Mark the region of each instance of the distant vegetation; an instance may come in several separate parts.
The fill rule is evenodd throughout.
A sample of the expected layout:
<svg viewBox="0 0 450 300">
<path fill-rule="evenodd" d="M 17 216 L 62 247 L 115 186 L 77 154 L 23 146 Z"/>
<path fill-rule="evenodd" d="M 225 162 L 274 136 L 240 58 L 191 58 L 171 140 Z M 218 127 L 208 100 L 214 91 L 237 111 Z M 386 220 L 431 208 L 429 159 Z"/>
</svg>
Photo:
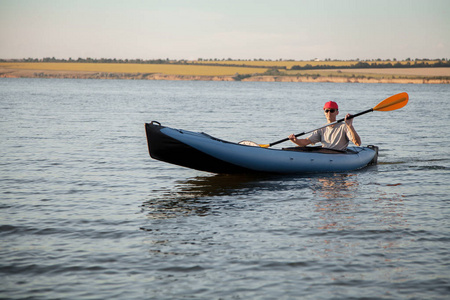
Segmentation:
<svg viewBox="0 0 450 300">
<path fill-rule="evenodd" d="M 199 64 L 237 66 L 268 68 L 287 70 L 313 70 L 336 69 L 385 68 L 410 68 L 433 67 L 450 67 L 450 61 L 447 59 L 437 59 L 433 60 L 427 59 L 417 59 L 413 61 L 410 58 L 403 61 L 392 60 L 385 60 L 377 59 L 364 61 L 356 60 L 349 60 L 345 61 L 339 60 L 328 60 L 322 61 L 318 60 L 304 61 L 287 60 L 273 61 L 256 60 L 250 61 L 238 61 L 228 60 L 224 61 L 200 60 L 194 62 L 195 64 Z"/>
<path fill-rule="evenodd" d="M 79 58 L 75 60 L 71 58 L 67 59 L 59 59 L 47 57 L 40 59 L 36 58 L 16 59 L 0 59 L 0 62 L 20 62 L 37 63 L 41 62 L 52 63 L 79 63 L 124 64 L 142 64 L 165 65 L 202 65 L 226 67 L 255 68 L 286 70 L 322 70 L 345 69 L 399 68 L 450 67 L 450 60 L 446 58 L 438 59 L 418 59 L 412 60 L 409 58 L 398 62 L 395 58 L 392 60 L 383 60 L 379 59 L 369 60 L 336 60 L 326 59 L 322 61 L 315 59 L 307 61 L 283 60 L 266 60 L 260 59 L 246 60 L 220 59 L 210 59 L 186 60 L 154 59 L 150 60 L 136 59 L 116 59 L 102 58 L 98 59 L 92 58 Z"/>
<path fill-rule="evenodd" d="M 301 70 L 324 69 L 357 69 L 382 68 L 410 68 L 433 67 L 450 67 L 450 61 L 444 61 L 440 60 L 431 62 L 421 60 L 423 61 L 414 61 L 412 64 L 410 61 L 396 62 L 395 63 L 389 62 L 371 62 L 373 63 L 365 62 L 359 62 L 345 66 L 333 65 L 326 64 L 313 66 L 309 64 L 304 66 L 296 65 L 291 67 L 291 70 Z"/>
</svg>

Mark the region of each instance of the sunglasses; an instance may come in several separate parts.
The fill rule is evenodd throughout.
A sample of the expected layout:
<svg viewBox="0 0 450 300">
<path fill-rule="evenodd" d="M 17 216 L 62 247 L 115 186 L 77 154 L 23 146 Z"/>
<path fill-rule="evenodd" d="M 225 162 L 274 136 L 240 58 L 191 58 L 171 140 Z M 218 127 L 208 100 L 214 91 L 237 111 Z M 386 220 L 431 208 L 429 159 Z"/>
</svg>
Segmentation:
<svg viewBox="0 0 450 300">
<path fill-rule="evenodd" d="M 326 113 L 330 112 L 333 113 L 337 110 L 335 109 L 326 109 L 324 110 L 325 112 Z"/>
</svg>

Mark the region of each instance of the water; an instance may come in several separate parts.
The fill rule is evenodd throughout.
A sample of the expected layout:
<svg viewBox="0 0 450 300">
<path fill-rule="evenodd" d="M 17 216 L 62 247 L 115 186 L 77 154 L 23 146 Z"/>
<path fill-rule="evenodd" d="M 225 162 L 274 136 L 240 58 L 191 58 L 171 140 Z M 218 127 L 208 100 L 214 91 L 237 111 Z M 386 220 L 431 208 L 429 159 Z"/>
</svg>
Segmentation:
<svg viewBox="0 0 450 300">
<path fill-rule="evenodd" d="M 26 79 L 0 79 L 0 139 L 1 143 L 0 178 L 0 275 L 0 298 L 15 299 L 383 299 L 447 299 L 450 292 L 449 149 L 448 120 L 450 85 L 349 84 L 141 81 Z M 168 126 L 207 133 L 231 141 L 250 140 L 267 143 L 320 126 L 326 121 L 320 109 L 325 101 L 336 100 L 340 105 L 342 115 L 366 110 L 387 97 L 404 91 L 410 94 L 410 104 L 398 111 L 369 113 L 354 120 L 354 124 L 365 145 L 374 144 L 380 147 L 379 165 L 355 172 L 301 176 L 222 176 L 186 169 L 149 159 L 143 123 L 156 120 Z"/>
</svg>

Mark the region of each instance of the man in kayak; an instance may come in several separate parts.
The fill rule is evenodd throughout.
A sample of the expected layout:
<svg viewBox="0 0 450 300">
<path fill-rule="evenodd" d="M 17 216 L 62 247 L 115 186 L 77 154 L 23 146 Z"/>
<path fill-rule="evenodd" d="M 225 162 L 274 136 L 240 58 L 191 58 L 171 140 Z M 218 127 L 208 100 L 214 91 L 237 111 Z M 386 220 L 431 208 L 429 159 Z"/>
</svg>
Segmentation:
<svg viewBox="0 0 450 300">
<path fill-rule="evenodd" d="M 322 147 L 338 150 L 346 150 L 350 140 L 357 146 L 361 146 L 361 140 L 353 126 L 353 118 L 348 119 L 351 115 L 347 113 L 344 123 L 340 123 L 316 130 L 308 138 L 302 139 L 297 139 L 293 133 L 288 138 L 294 143 L 301 147 L 320 142 L 322 143 Z M 324 112 L 327 119 L 328 123 L 332 123 L 336 121 L 336 118 L 339 113 L 338 104 L 332 100 L 324 104 Z"/>
</svg>

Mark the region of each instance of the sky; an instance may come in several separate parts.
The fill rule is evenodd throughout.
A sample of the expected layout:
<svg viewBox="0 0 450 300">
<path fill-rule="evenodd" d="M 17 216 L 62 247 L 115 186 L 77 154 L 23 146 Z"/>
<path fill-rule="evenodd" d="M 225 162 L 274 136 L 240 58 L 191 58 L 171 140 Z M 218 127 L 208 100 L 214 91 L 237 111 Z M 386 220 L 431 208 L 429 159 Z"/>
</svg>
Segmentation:
<svg viewBox="0 0 450 300">
<path fill-rule="evenodd" d="M 0 0 L 0 59 L 54 57 L 59 59 L 96 58 L 138 59 L 250 59 L 293 60 L 328 59 L 381 59 L 450 58 L 450 0 L 219 0 L 10 0 Z"/>
</svg>

